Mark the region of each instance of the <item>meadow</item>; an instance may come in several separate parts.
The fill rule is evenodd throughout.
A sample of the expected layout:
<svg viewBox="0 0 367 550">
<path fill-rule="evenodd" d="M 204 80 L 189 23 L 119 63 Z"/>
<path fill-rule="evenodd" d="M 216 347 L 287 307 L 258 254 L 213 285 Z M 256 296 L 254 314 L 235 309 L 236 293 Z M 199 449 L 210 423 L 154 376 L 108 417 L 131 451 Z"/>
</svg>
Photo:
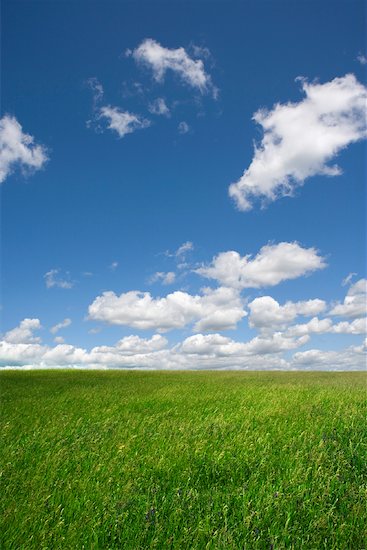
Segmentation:
<svg viewBox="0 0 367 550">
<path fill-rule="evenodd" d="M 7 371 L 0 374 L 1 408 L 0 549 L 165 549 L 346 549 L 360 550 L 366 547 L 366 373 L 207 372 L 55 371 Z"/>
</svg>

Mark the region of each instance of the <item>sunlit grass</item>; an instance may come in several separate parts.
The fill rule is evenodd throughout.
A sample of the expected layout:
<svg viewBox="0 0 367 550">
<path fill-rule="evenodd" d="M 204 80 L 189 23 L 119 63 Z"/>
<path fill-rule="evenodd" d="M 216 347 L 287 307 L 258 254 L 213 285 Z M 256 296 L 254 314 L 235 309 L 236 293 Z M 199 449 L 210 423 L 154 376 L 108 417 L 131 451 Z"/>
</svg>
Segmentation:
<svg viewBox="0 0 367 550">
<path fill-rule="evenodd" d="M 109 372 L 51 371 L 16 372 L 1 373 L 1 502 L 0 549 L 6 549 L 149 548 L 208 549 L 360 549 L 365 548 L 366 377 L 363 373 Z"/>
</svg>

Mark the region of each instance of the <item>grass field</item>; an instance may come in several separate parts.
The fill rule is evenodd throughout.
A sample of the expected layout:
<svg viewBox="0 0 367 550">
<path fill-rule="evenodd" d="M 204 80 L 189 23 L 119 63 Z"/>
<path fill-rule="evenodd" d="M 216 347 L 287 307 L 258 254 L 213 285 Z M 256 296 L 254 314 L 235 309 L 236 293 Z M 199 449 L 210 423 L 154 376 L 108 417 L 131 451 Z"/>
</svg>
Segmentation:
<svg viewBox="0 0 367 550">
<path fill-rule="evenodd" d="M 0 549 L 107 549 L 111 548 L 240 549 L 366 549 L 365 529 L 366 477 L 366 375 L 362 373 L 117 372 L 45 371 L 22 372 L 8 371 L 0 375 L 1 401 L 1 510 Z"/>
</svg>

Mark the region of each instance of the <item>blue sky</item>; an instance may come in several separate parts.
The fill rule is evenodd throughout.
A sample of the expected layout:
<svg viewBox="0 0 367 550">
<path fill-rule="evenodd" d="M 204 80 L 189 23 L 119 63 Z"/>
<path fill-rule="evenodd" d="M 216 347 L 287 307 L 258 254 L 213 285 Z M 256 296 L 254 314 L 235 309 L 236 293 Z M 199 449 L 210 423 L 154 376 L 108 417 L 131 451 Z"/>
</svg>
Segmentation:
<svg viewBox="0 0 367 550">
<path fill-rule="evenodd" d="M 2 181 L 2 336 L 0 364 L 6 366 L 44 367 L 51 366 L 162 368 L 258 368 L 363 369 L 365 323 L 365 109 L 366 99 L 365 4 L 358 1 L 162 2 L 4 1 L 2 5 L 2 94 L 0 174 Z"/>
</svg>

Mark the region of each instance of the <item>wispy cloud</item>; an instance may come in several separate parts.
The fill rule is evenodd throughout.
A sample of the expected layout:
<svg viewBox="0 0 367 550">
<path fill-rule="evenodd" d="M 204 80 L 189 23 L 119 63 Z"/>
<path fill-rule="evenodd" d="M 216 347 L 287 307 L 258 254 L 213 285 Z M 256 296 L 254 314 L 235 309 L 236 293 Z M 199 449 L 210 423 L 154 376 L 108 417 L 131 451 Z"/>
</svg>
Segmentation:
<svg viewBox="0 0 367 550">
<path fill-rule="evenodd" d="M 114 261 L 109 265 L 109 268 L 111 271 L 115 271 L 117 268 L 119 264 L 118 261 Z"/>
<path fill-rule="evenodd" d="M 164 116 L 169 117 L 170 115 L 170 111 L 168 107 L 164 98 L 157 98 L 149 104 L 148 109 L 151 114 L 154 114 L 160 116 Z"/>
<path fill-rule="evenodd" d="M 150 283 L 154 283 L 160 280 L 163 285 L 169 285 L 174 283 L 176 278 L 176 276 L 174 272 L 170 271 L 171 272 L 157 272 L 152 275 L 149 280 Z"/>
<path fill-rule="evenodd" d="M 67 318 L 66 317 L 63 321 L 51 327 L 50 331 L 52 334 L 56 334 L 58 331 L 71 325 L 71 319 Z"/>
<path fill-rule="evenodd" d="M 66 273 L 67 278 L 59 277 L 60 271 L 59 269 L 52 269 L 44 275 L 45 282 L 47 288 L 51 288 L 55 287 L 65 289 L 70 289 L 74 286 L 74 282 L 69 280 L 69 275 L 70 274 Z"/>
<path fill-rule="evenodd" d="M 188 124 L 184 121 L 181 121 L 178 126 L 178 132 L 181 134 L 185 134 L 189 132 L 190 128 Z"/>
</svg>

